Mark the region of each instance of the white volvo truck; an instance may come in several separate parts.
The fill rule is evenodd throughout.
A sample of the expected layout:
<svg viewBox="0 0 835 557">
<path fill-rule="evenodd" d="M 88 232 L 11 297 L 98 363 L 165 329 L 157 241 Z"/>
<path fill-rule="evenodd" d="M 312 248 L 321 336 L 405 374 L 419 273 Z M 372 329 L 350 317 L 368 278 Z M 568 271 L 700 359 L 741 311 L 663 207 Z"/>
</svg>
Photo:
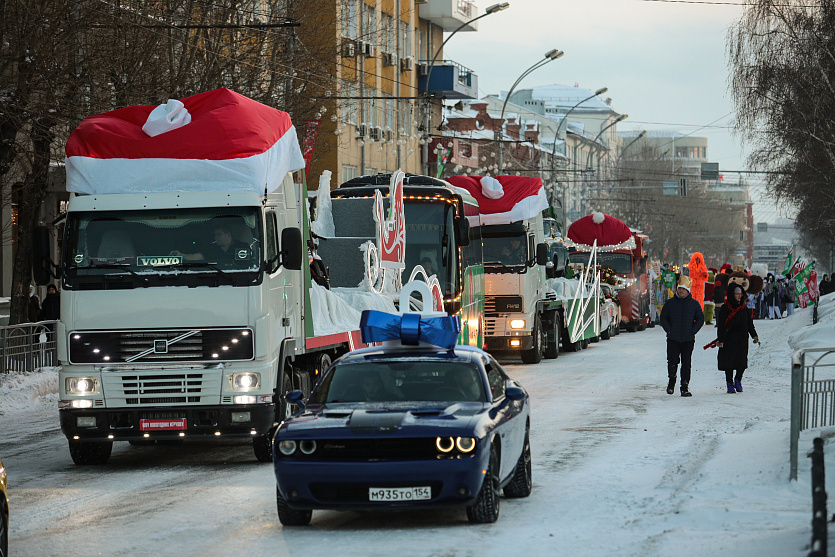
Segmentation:
<svg viewBox="0 0 835 557">
<path fill-rule="evenodd" d="M 339 304 L 330 291 L 312 285 L 302 239 L 307 236 L 306 191 L 287 173 L 305 166 L 294 130 L 286 114 L 223 89 L 183 99 L 182 107 L 190 112 L 191 122 L 156 136 L 140 135 L 153 107 L 132 107 L 85 119 L 67 143 L 68 204 L 59 265 L 51 266 L 48 230 L 39 230 L 35 259 L 35 277 L 42 285 L 53 276 L 61 277 L 61 318 L 57 325 L 61 427 L 68 439 L 71 456 L 77 464 L 103 464 L 109 459 L 114 440 L 141 444 L 162 440 L 251 437 L 257 460 L 272 460 L 269 432 L 286 414 L 283 394 L 296 388 L 308 392 L 318 372 L 337 356 L 360 344 L 359 332 L 320 322 L 323 317 L 338 319 Z"/>
</svg>

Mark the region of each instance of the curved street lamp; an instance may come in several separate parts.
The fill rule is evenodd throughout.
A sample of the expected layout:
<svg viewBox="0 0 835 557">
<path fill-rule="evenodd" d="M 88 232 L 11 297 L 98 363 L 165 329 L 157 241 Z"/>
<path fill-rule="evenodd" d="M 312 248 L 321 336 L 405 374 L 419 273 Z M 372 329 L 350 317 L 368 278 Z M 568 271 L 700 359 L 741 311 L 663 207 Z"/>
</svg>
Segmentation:
<svg viewBox="0 0 835 557">
<path fill-rule="evenodd" d="M 424 133 L 423 160 L 424 174 L 428 176 L 429 170 L 428 154 L 429 144 L 428 146 L 431 127 L 431 115 L 430 96 L 428 92 L 431 74 L 437 59 L 447 42 L 458 32 L 466 26 L 480 19 L 497 12 L 505 10 L 509 7 L 509 2 L 502 2 L 488 7 L 484 13 L 463 23 L 453 31 L 449 35 L 436 50 L 428 68 L 425 81 L 424 94 L 426 106 L 425 125 Z"/>
<path fill-rule="evenodd" d="M 618 157 L 615 162 L 615 167 L 617 167 L 621 158 L 623 158 L 625 152 L 635 143 L 640 139 L 646 136 L 648 130 L 642 130 L 640 134 L 633 139 L 626 147 L 622 149 Z"/>
<path fill-rule="evenodd" d="M 507 104 L 512 93 L 522 80 L 535 70 L 540 68 L 546 64 L 559 58 L 564 55 L 564 51 L 556 49 L 552 49 L 544 55 L 543 59 L 539 61 L 524 71 L 514 83 L 506 95 L 503 105 L 499 121 L 499 128 L 494 130 L 494 141 L 497 141 L 499 133 L 503 133 L 504 116 Z M 503 172 L 503 142 L 499 140 L 499 172 Z"/>
<path fill-rule="evenodd" d="M 586 170 L 591 171 L 590 165 L 592 153 L 594 152 L 594 148 L 600 138 L 604 132 L 618 123 L 628 118 L 628 114 L 623 114 L 601 129 L 600 131 L 593 141 L 590 147 L 587 159 Z M 581 200 L 582 212 L 585 213 L 585 205 L 586 191 L 584 191 Z M 585 179 L 584 181 L 584 190 L 587 187 Z"/>
</svg>

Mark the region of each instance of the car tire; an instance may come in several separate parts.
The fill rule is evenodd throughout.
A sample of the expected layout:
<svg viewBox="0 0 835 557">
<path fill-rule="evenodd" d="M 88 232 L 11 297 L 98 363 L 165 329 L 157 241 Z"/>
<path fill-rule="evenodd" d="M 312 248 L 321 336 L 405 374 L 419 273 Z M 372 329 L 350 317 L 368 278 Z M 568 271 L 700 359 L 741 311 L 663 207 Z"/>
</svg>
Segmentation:
<svg viewBox="0 0 835 557">
<path fill-rule="evenodd" d="M 253 446 L 253 452 L 258 462 L 272 462 L 273 460 L 272 436 L 268 433 L 267 434 L 256 436 L 252 438 Z"/>
<path fill-rule="evenodd" d="M 532 348 L 521 352 L 521 358 L 523 363 L 528 364 L 537 364 L 542 360 L 543 354 L 543 346 L 545 343 L 545 333 L 539 316 L 537 315 L 534 322 L 533 339 L 534 344 Z"/>
<path fill-rule="evenodd" d="M 305 526 L 309 524 L 312 516 L 312 510 L 299 510 L 291 508 L 287 502 L 282 496 L 277 487 L 276 492 L 277 512 L 280 523 L 284 526 Z"/>
<path fill-rule="evenodd" d="M 487 470 L 482 485 L 475 503 L 466 509 L 468 520 L 472 523 L 476 523 L 483 524 L 496 522 L 499 516 L 500 504 L 500 494 L 499 463 L 497 451 L 491 447 Z"/>
<path fill-rule="evenodd" d="M 92 442 L 77 440 L 70 440 L 69 443 L 70 454 L 73 461 L 76 465 L 103 465 L 108 461 L 112 451 L 113 442 Z"/>
<path fill-rule="evenodd" d="M 512 479 L 504 488 L 503 492 L 506 498 L 522 498 L 527 497 L 531 494 L 532 488 L 532 464 L 529 431 L 529 426 L 526 427 L 523 449 L 516 466 Z"/>
<path fill-rule="evenodd" d="M 560 341 L 562 334 L 560 323 L 560 314 L 555 312 L 553 313 L 553 325 L 549 327 L 546 336 L 546 343 L 543 352 L 544 359 L 556 359 L 559 355 Z"/>
</svg>

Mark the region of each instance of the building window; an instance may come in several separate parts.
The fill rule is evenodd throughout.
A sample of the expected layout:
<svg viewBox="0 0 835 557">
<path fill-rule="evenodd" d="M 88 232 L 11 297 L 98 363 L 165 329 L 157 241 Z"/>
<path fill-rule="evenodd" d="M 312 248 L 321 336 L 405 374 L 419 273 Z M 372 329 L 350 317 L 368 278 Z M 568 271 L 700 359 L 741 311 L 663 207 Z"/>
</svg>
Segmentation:
<svg viewBox="0 0 835 557">
<path fill-rule="evenodd" d="M 355 82 L 346 82 L 343 88 L 345 97 L 350 97 L 342 100 L 343 117 L 346 123 L 356 125 L 358 122 L 358 100 L 355 98 L 358 93 L 358 84 Z"/>
<path fill-rule="evenodd" d="M 342 165 L 342 184 L 358 176 L 358 167 L 351 165 Z"/>
<path fill-rule="evenodd" d="M 459 148 L 458 153 L 460 157 L 471 158 L 472 156 L 472 146 L 470 142 L 461 140 L 459 143 Z"/>
<path fill-rule="evenodd" d="M 342 0 L 342 36 L 352 39 L 357 39 L 357 0 Z"/>
</svg>

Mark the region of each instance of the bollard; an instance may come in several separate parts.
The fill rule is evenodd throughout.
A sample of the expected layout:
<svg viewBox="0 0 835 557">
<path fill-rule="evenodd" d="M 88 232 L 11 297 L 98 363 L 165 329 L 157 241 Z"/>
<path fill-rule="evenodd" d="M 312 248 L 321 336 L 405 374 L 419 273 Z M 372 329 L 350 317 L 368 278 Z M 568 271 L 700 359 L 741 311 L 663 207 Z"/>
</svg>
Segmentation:
<svg viewBox="0 0 835 557">
<path fill-rule="evenodd" d="M 809 455 L 812 460 L 811 472 L 812 502 L 813 507 L 812 524 L 812 535 L 810 557 L 827 557 L 827 507 L 826 503 L 827 497 L 825 486 L 825 468 L 824 463 L 823 438 L 814 438 L 813 444 L 814 448 Z"/>
</svg>

